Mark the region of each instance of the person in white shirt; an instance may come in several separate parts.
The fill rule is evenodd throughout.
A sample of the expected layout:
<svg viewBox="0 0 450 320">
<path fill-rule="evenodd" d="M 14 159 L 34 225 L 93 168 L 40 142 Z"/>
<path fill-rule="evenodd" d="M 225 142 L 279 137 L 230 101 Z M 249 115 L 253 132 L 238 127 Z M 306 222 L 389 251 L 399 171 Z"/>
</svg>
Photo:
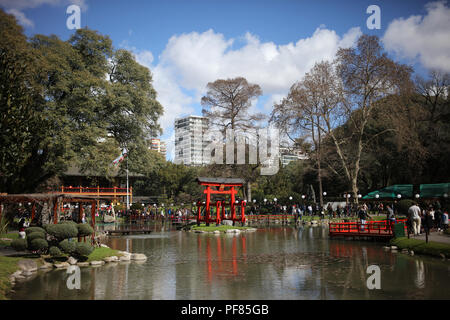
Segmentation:
<svg viewBox="0 0 450 320">
<path fill-rule="evenodd" d="M 421 211 L 417 203 L 416 203 L 408 209 L 408 213 L 413 227 L 414 235 L 418 235 L 420 234 L 421 226 L 421 222 L 420 213 Z"/>
</svg>

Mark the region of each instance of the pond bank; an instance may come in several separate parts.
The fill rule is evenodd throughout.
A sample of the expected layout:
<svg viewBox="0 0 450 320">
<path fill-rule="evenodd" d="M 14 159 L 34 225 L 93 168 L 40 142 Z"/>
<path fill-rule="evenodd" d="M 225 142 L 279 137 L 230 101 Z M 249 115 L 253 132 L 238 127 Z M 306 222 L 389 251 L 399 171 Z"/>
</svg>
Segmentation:
<svg viewBox="0 0 450 320">
<path fill-rule="evenodd" d="M 131 253 L 126 251 L 114 250 L 104 245 L 98 247 L 83 261 L 79 261 L 73 257 L 69 256 L 53 258 L 47 255 L 42 256 L 30 254 L 21 254 L 18 252 L 14 255 L 8 252 L 9 255 L 4 255 L 0 251 L 0 300 L 8 300 L 7 294 L 12 292 L 13 288 L 17 281 L 25 280 L 40 270 L 61 269 L 66 269 L 73 265 L 80 267 L 94 267 L 103 265 L 107 263 L 111 263 L 135 261 L 143 261 L 147 260 L 146 255 L 138 253 Z"/>
<path fill-rule="evenodd" d="M 390 241 L 390 244 L 397 247 L 401 250 L 408 250 L 408 252 L 415 254 L 420 254 L 438 257 L 445 259 L 448 259 L 450 256 L 450 245 L 445 243 L 436 242 L 430 241 L 427 243 L 423 240 L 411 238 L 409 239 L 406 237 L 401 237 L 399 238 L 395 238 Z"/>
</svg>

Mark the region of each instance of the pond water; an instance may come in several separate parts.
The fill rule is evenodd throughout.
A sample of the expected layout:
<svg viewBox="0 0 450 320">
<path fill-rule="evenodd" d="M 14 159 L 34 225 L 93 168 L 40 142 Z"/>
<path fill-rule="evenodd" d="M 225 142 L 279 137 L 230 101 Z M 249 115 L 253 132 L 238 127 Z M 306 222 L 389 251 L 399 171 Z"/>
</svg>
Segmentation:
<svg viewBox="0 0 450 320">
<path fill-rule="evenodd" d="M 396 253 L 383 250 L 383 244 L 374 242 L 329 239 L 327 227 L 271 227 L 252 232 L 236 234 L 202 234 L 177 231 L 169 225 L 152 225 L 152 234 L 109 237 L 106 243 L 112 248 L 147 254 L 148 260 L 144 262 L 122 262 L 96 267 L 81 267 L 81 288 L 69 290 L 66 284 L 69 274 L 64 270 L 41 271 L 28 281 L 17 284 L 12 299 L 187 299 L 212 300 L 243 299 L 259 300 L 318 299 L 450 299 L 450 262 L 434 258 Z M 381 289 L 368 290 L 366 282 L 370 275 L 366 271 L 369 265 L 378 265 L 381 271 Z"/>
</svg>

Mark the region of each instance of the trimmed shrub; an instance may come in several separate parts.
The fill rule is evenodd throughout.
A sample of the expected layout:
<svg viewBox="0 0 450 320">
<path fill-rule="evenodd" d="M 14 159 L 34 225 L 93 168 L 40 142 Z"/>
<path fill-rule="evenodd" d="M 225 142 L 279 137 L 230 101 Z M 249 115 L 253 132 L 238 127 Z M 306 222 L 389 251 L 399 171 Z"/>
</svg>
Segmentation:
<svg viewBox="0 0 450 320">
<path fill-rule="evenodd" d="M 62 254 L 61 250 L 57 247 L 55 246 L 53 246 L 49 248 L 49 252 L 50 256 L 55 257 L 61 256 Z"/>
<path fill-rule="evenodd" d="M 72 241 L 68 241 L 67 238 L 59 243 L 59 248 L 61 248 L 64 253 L 71 254 L 75 252 L 76 248 L 76 242 Z"/>
<path fill-rule="evenodd" d="M 71 220 L 63 220 L 65 221 L 60 221 L 59 224 L 72 224 L 76 225 L 77 223 L 75 221 Z"/>
<path fill-rule="evenodd" d="M 78 232 L 78 236 L 80 236 L 80 237 L 92 235 L 94 232 L 93 228 L 89 225 L 88 224 L 84 224 L 80 223 L 82 224 L 77 224 Z"/>
<path fill-rule="evenodd" d="M 29 243 L 33 240 L 38 238 L 42 239 L 46 239 L 46 237 L 44 233 L 40 232 L 36 232 L 38 231 L 30 233 L 29 233 L 26 238 Z"/>
<path fill-rule="evenodd" d="M 32 240 L 29 247 L 30 250 L 37 251 L 43 250 L 48 248 L 48 243 L 47 241 L 43 239 L 38 238 L 33 240 Z"/>
<path fill-rule="evenodd" d="M 27 240 L 25 239 L 16 239 L 11 242 L 11 247 L 17 251 L 25 251 L 27 248 Z"/>
<path fill-rule="evenodd" d="M 397 213 L 399 214 L 408 216 L 408 210 L 414 203 L 414 201 L 409 199 L 402 199 L 404 200 L 400 200 L 397 205 Z"/>
<path fill-rule="evenodd" d="M 34 232 L 40 232 L 44 234 L 46 233 L 46 230 L 42 228 L 38 227 L 28 227 L 30 228 L 26 228 L 25 231 L 27 235 Z"/>
<path fill-rule="evenodd" d="M 95 248 L 87 243 L 82 242 L 78 242 L 76 246 L 76 250 L 75 251 L 79 256 L 83 256 L 87 257 L 94 249 Z"/>
<path fill-rule="evenodd" d="M 78 230 L 75 224 L 69 223 L 62 223 L 58 224 L 48 225 L 46 227 L 47 233 L 48 233 L 56 238 L 60 240 L 77 237 L 78 233 Z"/>
</svg>

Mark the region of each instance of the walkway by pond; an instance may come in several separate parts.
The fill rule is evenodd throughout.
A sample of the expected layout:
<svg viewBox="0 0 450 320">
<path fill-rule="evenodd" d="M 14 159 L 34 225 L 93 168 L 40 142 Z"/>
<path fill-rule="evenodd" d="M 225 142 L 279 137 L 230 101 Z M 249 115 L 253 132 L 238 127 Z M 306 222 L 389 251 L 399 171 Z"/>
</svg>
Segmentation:
<svg viewBox="0 0 450 320">
<path fill-rule="evenodd" d="M 433 232 L 428 235 L 428 240 L 430 241 L 448 244 L 450 244 L 450 236 L 444 234 L 439 232 Z M 411 238 L 422 240 L 426 240 L 426 236 L 423 232 L 423 234 L 416 236 L 410 235 Z"/>
<path fill-rule="evenodd" d="M 109 264 L 94 268 L 81 268 L 81 290 L 69 290 L 66 285 L 67 275 L 65 270 L 40 273 L 31 280 L 17 285 L 14 299 L 215 299 L 225 300 L 230 299 L 391 299 L 450 299 L 450 263 L 435 258 L 406 255 L 383 250 L 381 243 L 329 239 L 327 227 L 273 227 L 250 233 L 213 235 L 177 231 L 167 226 L 153 226 L 153 233 L 146 235 L 132 235 L 121 237 L 110 237 L 107 244 L 116 249 L 145 253 L 149 259 L 143 263 L 127 263 Z M 366 283 L 369 276 L 366 271 L 369 265 L 378 265 L 381 271 L 381 290 L 368 290 Z"/>
</svg>

